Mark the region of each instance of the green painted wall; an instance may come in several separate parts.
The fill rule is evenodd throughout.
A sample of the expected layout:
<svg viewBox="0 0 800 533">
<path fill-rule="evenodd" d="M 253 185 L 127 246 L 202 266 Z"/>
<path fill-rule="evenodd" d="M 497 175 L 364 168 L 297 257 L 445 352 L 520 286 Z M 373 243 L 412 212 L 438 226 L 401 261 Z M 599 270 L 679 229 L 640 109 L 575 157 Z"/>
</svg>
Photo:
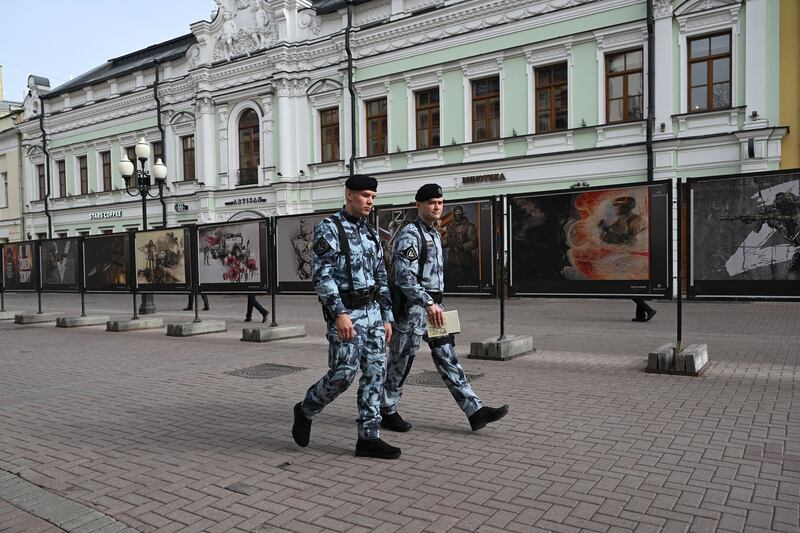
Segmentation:
<svg viewBox="0 0 800 533">
<path fill-rule="evenodd" d="M 461 70 L 444 72 L 442 81 L 441 126 L 441 141 L 443 145 L 451 144 L 453 138 L 457 144 L 465 141 L 464 123 L 465 119 L 465 104 L 464 97 L 463 74 Z"/>
<path fill-rule="evenodd" d="M 584 119 L 587 126 L 597 125 L 599 120 L 597 88 L 598 84 L 597 55 L 597 46 L 595 42 L 579 43 L 573 47 L 573 57 L 572 86 L 573 93 L 572 102 L 572 124 L 574 128 L 580 128 Z"/>
<path fill-rule="evenodd" d="M 780 2 L 772 1 L 766 1 L 766 44 L 765 48 L 766 88 L 766 116 L 771 125 L 779 125 L 780 119 Z"/>
<path fill-rule="evenodd" d="M 158 124 L 154 116 L 153 118 L 143 119 L 112 127 L 102 128 L 98 128 L 86 133 L 69 136 L 56 139 L 49 143 L 51 148 L 56 148 L 63 147 L 78 143 L 87 142 L 128 133 L 132 131 L 154 127 Z"/>
<path fill-rule="evenodd" d="M 504 59 L 503 66 L 503 88 L 501 92 L 501 97 L 503 108 L 504 125 L 501 134 L 504 137 L 512 136 L 514 129 L 520 135 L 528 132 L 528 94 L 527 61 L 523 55 Z"/>
<path fill-rule="evenodd" d="M 389 152 L 395 152 L 398 145 L 402 151 L 409 150 L 408 138 L 409 134 L 408 114 L 407 111 L 409 104 L 405 81 L 390 83 L 390 89 L 389 130 Z"/>
</svg>

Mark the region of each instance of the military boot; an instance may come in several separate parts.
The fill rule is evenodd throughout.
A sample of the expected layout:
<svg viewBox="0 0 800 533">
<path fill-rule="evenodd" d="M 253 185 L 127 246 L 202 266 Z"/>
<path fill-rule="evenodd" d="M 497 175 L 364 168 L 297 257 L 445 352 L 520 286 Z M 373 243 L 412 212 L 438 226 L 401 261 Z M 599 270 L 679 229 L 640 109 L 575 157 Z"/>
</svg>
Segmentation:
<svg viewBox="0 0 800 533">
<path fill-rule="evenodd" d="M 294 406 L 294 421 L 292 429 L 292 434 L 293 438 L 298 445 L 305 448 L 309 443 L 311 426 L 312 421 L 305 416 L 302 410 L 301 401 Z"/>
<path fill-rule="evenodd" d="M 412 429 L 412 425 L 404 420 L 399 413 L 388 413 L 381 409 L 381 428 L 391 431 L 400 432 L 406 432 Z"/>
<path fill-rule="evenodd" d="M 371 439 L 363 439 L 359 438 L 356 445 L 355 456 L 362 457 L 371 457 L 385 459 L 397 459 L 401 454 L 401 449 L 390 445 L 379 438 Z"/>
<path fill-rule="evenodd" d="M 488 424 L 501 419 L 508 413 L 509 409 L 508 405 L 503 405 L 502 407 L 496 408 L 488 407 L 484 406 L 470 416 L 468 418 L 472 430 L 476 431 L 483 428 Z"/>
</svg>

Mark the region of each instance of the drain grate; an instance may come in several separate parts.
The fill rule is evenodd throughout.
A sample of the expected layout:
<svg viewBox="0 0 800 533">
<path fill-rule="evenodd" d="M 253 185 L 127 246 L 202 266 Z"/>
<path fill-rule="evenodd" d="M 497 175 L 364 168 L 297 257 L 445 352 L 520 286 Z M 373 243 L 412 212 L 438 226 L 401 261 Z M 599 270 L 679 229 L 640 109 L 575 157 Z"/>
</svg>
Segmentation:
<svg viewBox="0 0 800 533">
<path fill-rule="evenodd" d="M 437 371 L 425 371 L 419 374 L 409 375 L 405 384 L 412 385 L 430 387 L 446 387 L 445 383 Z M 471 383 L 479 378 L 484 374 L 474 373 L 466 373 L 467 380 Z"/>
<path fill-rule="evenodd" d="M 227 372 L 224 374 L 252 379 L 269 379 L 298 372 L 305 370 L 305 368 L 285 365 L 266 363 L 254 366 Z"/>
</svg>

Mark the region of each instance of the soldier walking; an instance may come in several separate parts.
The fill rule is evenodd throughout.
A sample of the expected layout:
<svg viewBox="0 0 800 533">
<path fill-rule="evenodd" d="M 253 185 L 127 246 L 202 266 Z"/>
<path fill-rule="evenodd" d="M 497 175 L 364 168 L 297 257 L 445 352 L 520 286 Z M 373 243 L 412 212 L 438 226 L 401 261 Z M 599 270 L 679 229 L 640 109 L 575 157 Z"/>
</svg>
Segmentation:
<svg viewBox="0 0 800 533">
<path fill-rule="evenodd" d="M 326 323 L 329 346 L 328 362 L 330 370 L 316 383 L 309 388 L 303 401 L 295 405 L 292 435 L 298 446 L 305 447 L 309 443 L 312 420 L 330 403 L 350 386 L 360 368 L 361 374 L 357 396 L 358 417 L 358 437 L 355 456 L 396 459 L 402 451 L 380 440 L 380 399 L 386 367 L 386 347 L 391 338 L 393 321 L 387 275 L 381 246 L 376 234 L 366 219 L 372 208 L 377 189 L 377 180 L 369 176 L 355 175 L 346 180 L 345 208 L 320 222 L 316 228 L 312 248 L 313 284 L 321 302 Z"/>
<path fill-rule="evenodd" d="M 381 401 L 381 427 L 388 430 L 403 432 L 410 430 L 412 426 L 401 417 L 396 408 L 402 396 L 402 388 L 422 338 L 429 344 L 434 364 L 456 402 L 467 417 L 473 431 L 478 430 L 508 414 L 508 405 L 497 408 L 486 407 L 472 389 L 456 356 L 453 335 L 429 339 L 426 330 L 426 314 L 435 326 L 443 326 L 442 292 L 444 288 L 444 271 L 441 239 L 433 224 L 441 217 L 443 206 L 442 188 L 436 184 L 426 184 L 419 189 L 415 197 L 418 213 L 417 220 L 402 227 L 395 242 L 394 259 L 395 288 L 393 292 L 396 332 L 391 340 L 386 380 Z"/>
</svg>

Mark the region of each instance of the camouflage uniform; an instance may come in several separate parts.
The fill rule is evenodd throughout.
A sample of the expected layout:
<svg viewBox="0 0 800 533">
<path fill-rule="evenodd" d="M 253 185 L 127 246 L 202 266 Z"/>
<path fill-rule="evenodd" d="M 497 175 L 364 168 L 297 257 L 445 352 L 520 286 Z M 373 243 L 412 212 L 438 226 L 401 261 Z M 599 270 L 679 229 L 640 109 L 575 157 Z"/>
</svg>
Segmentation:
<svg viewBox="0 0 800 533">
<path fill-rule="evenodd" d="M 315 229 L 312 260 L 313 266 L 313 284 L 325 310 L 329 345 L 328 365 L 330 369 L 325 376 L 309 388 L 301 405 L 303 414 L 311 420 L 351 385 L 360 367 L 362 373 L 357 396 L 358 417 L 358 434 L 360 439 L 374 439 L 379 437 L 380 417 L 380 397 L 385 373 L 386 349 L 384 323 L 393 321 L 390 297 L 382 249 L 376 235 L 365 218 L 356 218 L 342 210 L 320 222 Z M 374 287 L 378 288 L 375 299 L 364 308 L 346 309 L 340 294 L 344 291 Z M 352 277 L 355 287 L 351 287 L 344 255 L 340 250 L 339 235 L 332 217 L 338 217 L 344 227 L 350 246 Z M 335 317 L 343 313 L 348 313 L 356 332 L 352 341 L 341 342 L 335 324 Z"/>
<path fill-rule="evenodd" d="M 421 239 L 416 224 L 407 224 L 400 232 L 395 242 L 394 253 L 395 285 L 400 288 L 408 300 L 409 307 L 406 316 L 397 317 L 391 343 L 381 407 L 388 414 L 395 413 L 401 397 L 403 383 L 422 338 L 428 343 L 435 366 L 461 410 L 469 417 L 482 407 L 482 402 L 473 391 L 457 358 L 452 336 L 431 341 L 427 336 L 425 304 L 433 300 L 429 293 L 441 293 L 444 288 L 444 275 L 442 245 L 438 231 L 418 219 L 427 249 L 421 284 L 417 281 Z"/>
</svg>

